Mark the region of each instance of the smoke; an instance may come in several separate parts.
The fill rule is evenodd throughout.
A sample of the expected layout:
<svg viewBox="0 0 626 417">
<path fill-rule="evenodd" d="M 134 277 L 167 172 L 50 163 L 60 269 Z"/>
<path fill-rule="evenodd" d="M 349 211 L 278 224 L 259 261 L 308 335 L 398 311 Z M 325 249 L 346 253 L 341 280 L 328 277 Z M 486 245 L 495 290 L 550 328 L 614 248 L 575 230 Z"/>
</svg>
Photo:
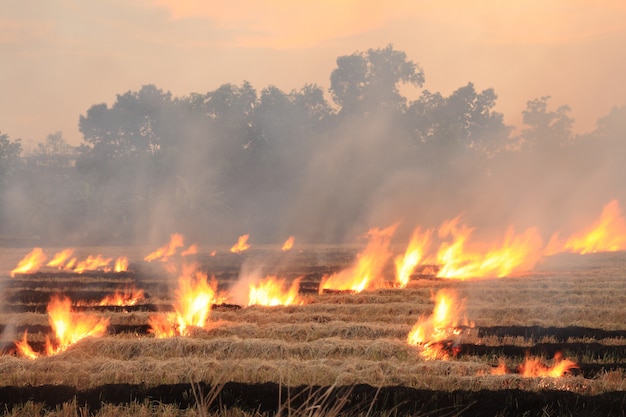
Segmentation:
<svg viewBox="0 0 626 417">
<path fill-rule="evenodd" d="M 425 91 L 422 97 L 404 107 L 377 107 L 361 112 L 332 111 L 319 88 L 309 86 L 287 94 L 270 85 L 259 93 L 246 82 L 239 86 L 227 84 L 212 92 L 177 98 L 151 85 L 119 96 L 113 105 L 94 105 L 79 119 L 85 142 L 81 150 L 68 150 L 58 136 L 26 157 L 2 185 L 2 234 L 43 245 L 135 243 L 155 247 L 176 231 L 183 234 L 190 243 L 233 244 L 241 234 L 250 234 L 250 242 L 280 244 L 291 234 L 301 243 L 336 243 L 350 241 L 370 229 L 400 222 L 395 238 L 405 242 L 415 227 L 432 228 L 456 216 L 475 230 L 475 237 L 502 236 L 510 225 L 520 231 L 537 226 L 546 242 L 555 231 L 566 235 L 593 221 L 610 200 L 626 201 L 621 181 L 626 173 L 623 163 L 626 107 L 615 108 L 588 134 L 572 135 L 566 107 L 552 111 L 546 98 L 531 102 L 524 114 L 527 128 L 512 135 L 492 108 L 496 101 L 493 92 L 476 93 L 470 83 L 447 97 Z M 368 97 L 368 103 L 384 102 L 388 96 L 379 97 Z"/>
</svg>

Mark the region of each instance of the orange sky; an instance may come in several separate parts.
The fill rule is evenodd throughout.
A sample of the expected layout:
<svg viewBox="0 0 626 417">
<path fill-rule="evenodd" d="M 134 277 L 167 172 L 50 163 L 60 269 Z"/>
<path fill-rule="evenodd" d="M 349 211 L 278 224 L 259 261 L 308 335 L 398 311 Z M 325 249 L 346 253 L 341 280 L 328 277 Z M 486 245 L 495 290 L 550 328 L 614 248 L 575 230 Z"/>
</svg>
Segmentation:
<svg viewBox="0 0 626 417">
<path fill-rule="evenodd" d="M 527 100 L 546 95 L 552 96 L 551 106 L 570 105 L 577 132 L 592 130 L 597 119 L 607 114 L 613 105 L 626 105 L 626 3 L 621 1 L 541 0 L 474 1 L 458 0 L 427 1 L 423 0 L 346 0 L 340 1 L 236 0 L 219 5 L 201 0 L 92 0 L 37 0 L 4 4 L 0 20 L 0 78 L 3 87 L 0 96 L 0 130 L 13 138 L 22 138 L 26 144 L 44 140 L 47 134 L 61 130 L 68 141 L 77 145 L 81 139 L 77 127 L 79 115 L 98 102 L 114 103 L 116 95 L 152 83 L 177 95 L 210 91 L 222 84 L 249 80 L 258 91 L 271 84 L 288 91 L 314 81 L 326 88 L 337 57 L 370 48 L 383 47 L 390 43 L 424 68 L 426 77 L 425 88 L 447 94 L 471 81 L 480 90 L 493 87 L 498 95 L 497 109 L 504 113 L 507 123 L 518 124 Z M 406 92 L 415 98 L 420 90 Z"/>
</svg>

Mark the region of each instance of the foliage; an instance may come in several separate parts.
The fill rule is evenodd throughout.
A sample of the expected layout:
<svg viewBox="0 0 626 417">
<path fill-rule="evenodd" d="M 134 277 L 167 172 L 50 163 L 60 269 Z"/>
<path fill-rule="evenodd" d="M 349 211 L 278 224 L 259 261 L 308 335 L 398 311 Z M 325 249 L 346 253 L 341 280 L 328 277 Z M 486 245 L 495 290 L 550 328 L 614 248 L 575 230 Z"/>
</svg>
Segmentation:
<svg viewBox="0 0 626 417">
<path fill-rule="evenodd" d="M 612 186 L 604 188 L 606 195 L 620 189 L 616 179 L 623 177 L 624 168 L 618 156 L 623 148 L 624 108 L 614 108 L 589 135 L 574 135 L 567 105 L 549 109 L 549 96 L 529 100 L 522 114 L 524 127 L 517 135 L 496 109 L 497 96 L 492 87 L 479 91 L 471 81 L 447 95 L 425 89 L 410 101 L 406 92 L 424 87 L 424 70 L 402 52 L 390 45 L 338 57 L 330 76 L 330 102 L 321 86 L 310 83 L 288 92 L 273 85 L 258 90 L 248 82 L 224 84 L 211 91 L 178 97 L 151 84 L 117 95 L 113 105 L 95 104 L 78 118 L 83 142 L 77 147 L 67 144 L 61 132 L 52 133 L 30 153 L 21 157 L 21 143 L 0 134 L 0 185 L 3 191 L 2 220 L 17 234 L 35 235 L 48 239 L 120 242 L 165 237 L 175 229 L 196 239 L 212 239 L 229 242 L 245 232 L 270 242 L 294 232 L 309 241 L 336 241 L 349 234 L 355 223 L 367 221 L 373 201 L 400 177 L 411 172 L 411 195 L 455 196 L 456 213 L 486 196 L 476 196 L 476 190 L 489 190 L 512 204 L 517 196 L 508 195 L 513 188 L 527 199 L 558 203 L 568 187 L 555 185 L 577 183 L 597 174 L 600 166 L 607 168 L 599 177 Z M 547 198 L 532 185 L 537 183 L 556 184 L 546 189 Z M 603 195 L 595 188 L 597 198 L 617 198 Z"/>
</svg>

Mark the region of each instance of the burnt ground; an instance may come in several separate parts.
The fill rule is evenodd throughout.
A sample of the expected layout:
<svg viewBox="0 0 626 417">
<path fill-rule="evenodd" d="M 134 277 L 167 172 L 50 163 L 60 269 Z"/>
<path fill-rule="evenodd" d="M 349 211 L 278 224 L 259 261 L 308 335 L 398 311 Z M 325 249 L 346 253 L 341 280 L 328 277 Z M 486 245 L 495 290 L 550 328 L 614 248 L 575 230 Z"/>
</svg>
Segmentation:
<svg viewBox="0 0 626 417">
<path fill-rule="evenodd" d="M 384 412 L 399 416 L 419 415 L 440 416 L 460 415 L 473 416 L 547 416 L 623 416 L 626 403 L 626 392 L 614 392 L 591 396 L 564 391 L 548 390 L 533 392 L 514 389 L 505 390 L 455 391 L 449 392 L 414 389 L 400 386 L 376 387 L 365 385 L 338 387 L 293 387 L 289 388 L 272 383 L 254 384 L 227 383 L 218 388 L 219 394 L 209 408 L 215 411 L 235 408 L 249 412 L 273 412 L 286 407 L 285 403 L 289 398 L 289 407 L 294 410 L 309 406 L 318 405 L 322 411 L 332 409 L 337 404 L 341 413 L 369 413 L 373 415 Z M 29 401 L 45 404 L 45 408 L 52 409 L 74 399 L 79 407 L 87 406 L 91 412 L 96 412 L 104 403 L 118 405 L 136 402 L 154 401 L 165 404 L 175 404 L 181 408 L 196 407 L 196 397 L 190 384 L 161 385 L 150 387 L 144 385 L 117 384 L 102 386 L 86 390 L 78 390 L 72 387 L 60 385 L 50 385 L 34 387 L 0 387 L 0 407 L 8 409 Z M 199 382 L 195 387 L 199 397 L 210 393 L 211 387 Z"/>
</svg>

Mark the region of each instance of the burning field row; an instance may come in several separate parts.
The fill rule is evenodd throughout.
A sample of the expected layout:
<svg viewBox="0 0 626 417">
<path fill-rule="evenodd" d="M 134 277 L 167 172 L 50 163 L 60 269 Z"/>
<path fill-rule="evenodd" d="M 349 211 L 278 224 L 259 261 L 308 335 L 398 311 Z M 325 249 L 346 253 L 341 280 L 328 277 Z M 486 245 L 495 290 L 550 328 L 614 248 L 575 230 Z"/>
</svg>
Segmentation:
<svg viewBox="0 0 626 417">
<path fill-rule="evenodd" d="M 0 362 L 2 386 L 62 384 L 72 387 L 94 388 L 109 384 L 176 385 L 199 381 L 210 385 L 228 382 L 245 384 L 268 383 L 315 386 L 367 384 L 447 391 L 520 389 L 528 392 L 543 389 L 572 392 L 584 396 L 626 389 L 626 310 L 626 283 L 623 278 L 624 252 L 556 255 L 529 264 L 516 262 L 518 243 L 536 242 L 531 232 L 518 236 L 509 231 L 500 245 L 489 245 L 484 252 L 469 244 L 470 231 L 457 220 L 443 224 L 438 232 L 416 229 L 407 247 L 399 249 L 391 244 L 397 226 L 371 230 L 362 249 L 300 247 L 288 240 L 282 246 L 251 251 L 245 235 L 229 251 L 202 250 L 195 245 L 185 245 L 182 236 L 175 234 L 165 246 L 130 259 L 124 272 L 104 267 L 80 271 L 44 265 L 4 277 L 0 323 L 4 344 Z M 556 247 L 558 237 L 540 245 L 541 259 Z M 476 269 L 475 264 L 494 265 L 497 258 L 512 269 Z M 451 270 L 472 272 L 446 276 Z M 523 250 L 521 260 L 534 259 Z M 264 267 L 258 267 L 256 258 L 264 260 Z"/>
</svg>

